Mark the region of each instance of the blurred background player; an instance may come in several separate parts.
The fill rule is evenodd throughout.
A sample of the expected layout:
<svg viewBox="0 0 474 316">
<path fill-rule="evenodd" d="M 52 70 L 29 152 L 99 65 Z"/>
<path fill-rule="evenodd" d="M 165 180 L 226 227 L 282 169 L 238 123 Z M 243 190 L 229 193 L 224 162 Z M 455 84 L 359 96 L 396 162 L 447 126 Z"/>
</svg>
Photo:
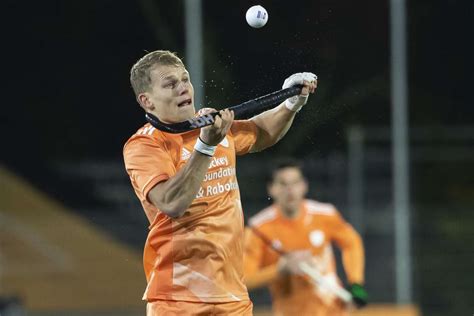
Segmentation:
<svg viewBox="0 0 474 316">
<path fill-rule="evenodd" d="M 304 198 L 309 188 L 303 175 L 301 165 L 295 160 L 288 159 L 277 162 L 272 170 L 268 184 L 268 192 L 274 203 L 251 218 L 246 232 L 244 253 L 245 281 L 249 290 L 257 287 L 268 286 L 271 292 L 274 315 L 299 315 L 318 316 L 347 315 L 349 308 L 332 293 L 326 289 L 315 285 L 300 269 L 300 262 L 306 262 L 322 274 L 326 282 L 333 284 L 340 283 L 336 274 L 336 266 L 332 245 L 333 241 L 342 252 L 343 264 L 349 285 L 349 290 L 357 307 L 367 304 L 367 294 L 363 287 L 364 279 L 364 251 L 361 237 L 341 216 L 333 205 Z"/>
<path fill-rule="evenodd" d="M 309 73 L 299 73 L 291 76 L 284 82 L 284 88 L 299 84 L 304 85 L 301 95 L 292 97 L 273 109 L 245 121 L 234 121 L 234 113 L 223 109 L 212 126 L 179 134 L 169 134 L 156 129 L 147 123 L 133 135 L 124 146 L 125 165 L 136 194 L 141 202 L 150 224 L 144 251 L 144 268 L 148 283 L 143 298 L 148 301 L 147 315 L 252 315 L 252 306 L 243 279 L 243 217 L 235 169 L 236 156 L 263 150 L 279 141 L 291 125 L 295 115 L 307 101 L 309 93 L 313 93 L 316 87 L 316 75 Z M 140 106 L 166 123 L 175 123 L 195 117 L 194 92 L 189 73 L 180 58 L 168 51 L 154 51 L 141 58 L 131 69 L 131 83 Z M 214 109 L 203 109 L 201 115 Z"/>
</svg>

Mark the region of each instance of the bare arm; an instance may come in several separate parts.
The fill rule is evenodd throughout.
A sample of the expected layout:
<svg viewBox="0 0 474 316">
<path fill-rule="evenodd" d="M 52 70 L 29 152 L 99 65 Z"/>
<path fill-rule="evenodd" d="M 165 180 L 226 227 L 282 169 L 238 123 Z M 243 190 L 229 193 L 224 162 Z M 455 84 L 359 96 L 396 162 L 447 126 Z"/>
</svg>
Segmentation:
<svg viewBox="0 0 474 316">
<path fill-rule="evenodd" d="M 303 88 L 300 95 L 290 98 L 275 108 L 264 112 L 250 119 L 257 125 L 259 131 L 256 142 L 251 150 L 253 152 L 260 151 L 275 144 L 286 134 L 293 122 L 296 113 L 306 102 L 310 93 L 314 93 L 317 85 L 316 77 L 314 74 L 306 73 L 292 75 L 286 80 L 283 88 L 288 87 L 294 84 L 303 84 Z M 307 81 L 306 79 L 311 79 L 311 81 Z"/>
<path fill-rule="evenodd" d="M 275 108 L 264 112 L 250 119 L 257 125 L 259 131 L 256 143 L 252 148 L 251 152 L 258 152 L 275 144 L 286 134 L 293 122 L 296 113 L 286 108 L 284 102 Z"/>
<path fill-rule="evenodd" d="M 211 157 L 194 151 L 189 160 L 182 169 L 180 169 L 176 175 L 166 181 L 159 183 L 150 190 L 148 194 L 148 199 L 159 209 L 170 217 L 175 218 L 182 216 L 193 200 L 196 196 L 202 181 L 208 169 Z"/>
</svg>

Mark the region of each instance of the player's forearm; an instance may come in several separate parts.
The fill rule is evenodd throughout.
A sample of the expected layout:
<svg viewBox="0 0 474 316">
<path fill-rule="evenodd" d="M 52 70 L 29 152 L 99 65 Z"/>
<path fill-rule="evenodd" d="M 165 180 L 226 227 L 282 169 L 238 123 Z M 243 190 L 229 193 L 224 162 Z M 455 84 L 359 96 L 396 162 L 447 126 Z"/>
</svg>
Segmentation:
<svg viewBox="0 0 474 316">
<path fill-rule="evenodd" d="M 351 238 L 351 242 L 342 250 L 342 254 L 344 269 L 346 273 L 349 283 L 353 283 L 364 284 L 364 269 L 365 261 L 363 244 L 361 239 L 359 235 L 355 233 Z"/>
<path fill-rule="evenodd" d="M 256 288 L 262 287 L 267 285 L 276 278 L 277 278 L 278 274 L 278 269 L 277 264 L 269 266 L 268 266 L 253 273 L 248 275 L 245 275 L 245 283 L 248 289 L 250 290 Z"/>
<path fill-rule="evenodd" d="M 149 192 L 148 196 L 151 202 L 159 209 L 170 217 L 175 218 L 182 216 L 195 198 L 210 164 L 210 157 L 201 153 L 194 151 L 187 163 L 179 170 L 177 174 L 166 181 L 161 183 L 156 186 Z"/>
<path fill-rule="evenodd" d="M 251 151 L 259 151 L 271 146 L 278 142 L 286 134 L 293 122 L 296 112 L 290 111 L 283 103 L 275 108 L 264 112 L 250 119 L 255 122 L 259 130 L 258 138 Z"/>
</svg>

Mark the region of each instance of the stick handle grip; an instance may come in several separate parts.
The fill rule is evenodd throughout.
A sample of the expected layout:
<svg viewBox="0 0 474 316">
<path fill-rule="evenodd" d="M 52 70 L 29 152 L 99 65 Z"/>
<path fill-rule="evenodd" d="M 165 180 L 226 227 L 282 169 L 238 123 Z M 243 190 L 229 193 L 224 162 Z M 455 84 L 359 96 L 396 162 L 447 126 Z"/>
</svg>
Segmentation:
<svg viewBox="0 0 474 316">
<path fill-rule="evenodd" d="M 235 119 L 246 119 L 270 109 L 273 108 L 282 102 L 289 98 L 300 94 L 303 86 L 295 86 L 278 91 L 269 94 L 240 104 L 229 108 L 229 110 L 233 110 L 235 115 Z"/>
<path fill-rule="evenodd" d="M 259 114 L 276 106 L 289 98 L 300 94 L 302 89 L 302 85 L 297 85 L 292 87 L 280 90 L 242 103 L 228 108 L 230 110 L 234 111 L 235 119 L 247 119 Z M 199 128 L 213 124 L 215 118 L 220 112 L 214 112 L 212 113 L 194 118 L 192 121 L 201 123 L 199 124 L 192 124 L 192 128 Z"/>
</svg>

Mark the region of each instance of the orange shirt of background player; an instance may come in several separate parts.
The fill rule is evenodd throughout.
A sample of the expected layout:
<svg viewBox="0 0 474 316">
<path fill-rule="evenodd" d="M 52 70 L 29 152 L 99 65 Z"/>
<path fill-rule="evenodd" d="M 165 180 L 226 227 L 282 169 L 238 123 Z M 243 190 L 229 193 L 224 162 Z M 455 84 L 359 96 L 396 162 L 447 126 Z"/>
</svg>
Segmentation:
<svg viewBox="0 0 474 316">
<path fill-rule="evenodd" d="M 144 267 L 148 284 L 143 297 L 147 301 L 160 300 L 167 300 L 216 303 L 248 300 L 248 293 L 243 281 L 243 217 L 236 174 L 236 155 L 247 154 L 257 139 L 257 128 L 254 122 L 248 121 L 235 121 L 224 140 L 219 144 L 210 164 L 208 171 L 194 200 L 182 217 L 172 219 L 158 210 L 147 198 L 147 194 L 156 184 L 173 176 L 182 168 L 189 158 L 199 134 L 199 130 L 178 134 L 170 134 L 159 131 L 147 124 L 128 140 L 124 147 L 124 157 L 126 168 L 136 194 L 141 202 L 150 223 L 149 232 L 144 251 Z"/>
<path fill-rule="evenodd" d="M 363 283 L 364 253 L 362 242 L 358 234 L 340 215 L 332 205 L 309 200 L 305 200 L 296 219 L 285 218 L 275 204 L 265 209 L 250 219 L 249 224 L 256 229 L 277 247 L 286 252 L 301 250 L 310 250 L 319 271 L 327 277 L 337 279 L 335 261 L 331 243 L 334 242 L 342 251 L 344 267 L 350 283 Z M 317 291 L 314 286 L 307 278 L 298 275 L 280 276 L 277 271 L 277 265 L 280 255 L 258 236 L 247 228 L 245 236 L 245 275 L 247 287 L 252 288 L 268 284 L 272 295 L 274 312 L 279 315 L 344 315 L 344 309 L 340 302 L 334 300 L 328 305 L 323 293 Z"/>
</svg>

